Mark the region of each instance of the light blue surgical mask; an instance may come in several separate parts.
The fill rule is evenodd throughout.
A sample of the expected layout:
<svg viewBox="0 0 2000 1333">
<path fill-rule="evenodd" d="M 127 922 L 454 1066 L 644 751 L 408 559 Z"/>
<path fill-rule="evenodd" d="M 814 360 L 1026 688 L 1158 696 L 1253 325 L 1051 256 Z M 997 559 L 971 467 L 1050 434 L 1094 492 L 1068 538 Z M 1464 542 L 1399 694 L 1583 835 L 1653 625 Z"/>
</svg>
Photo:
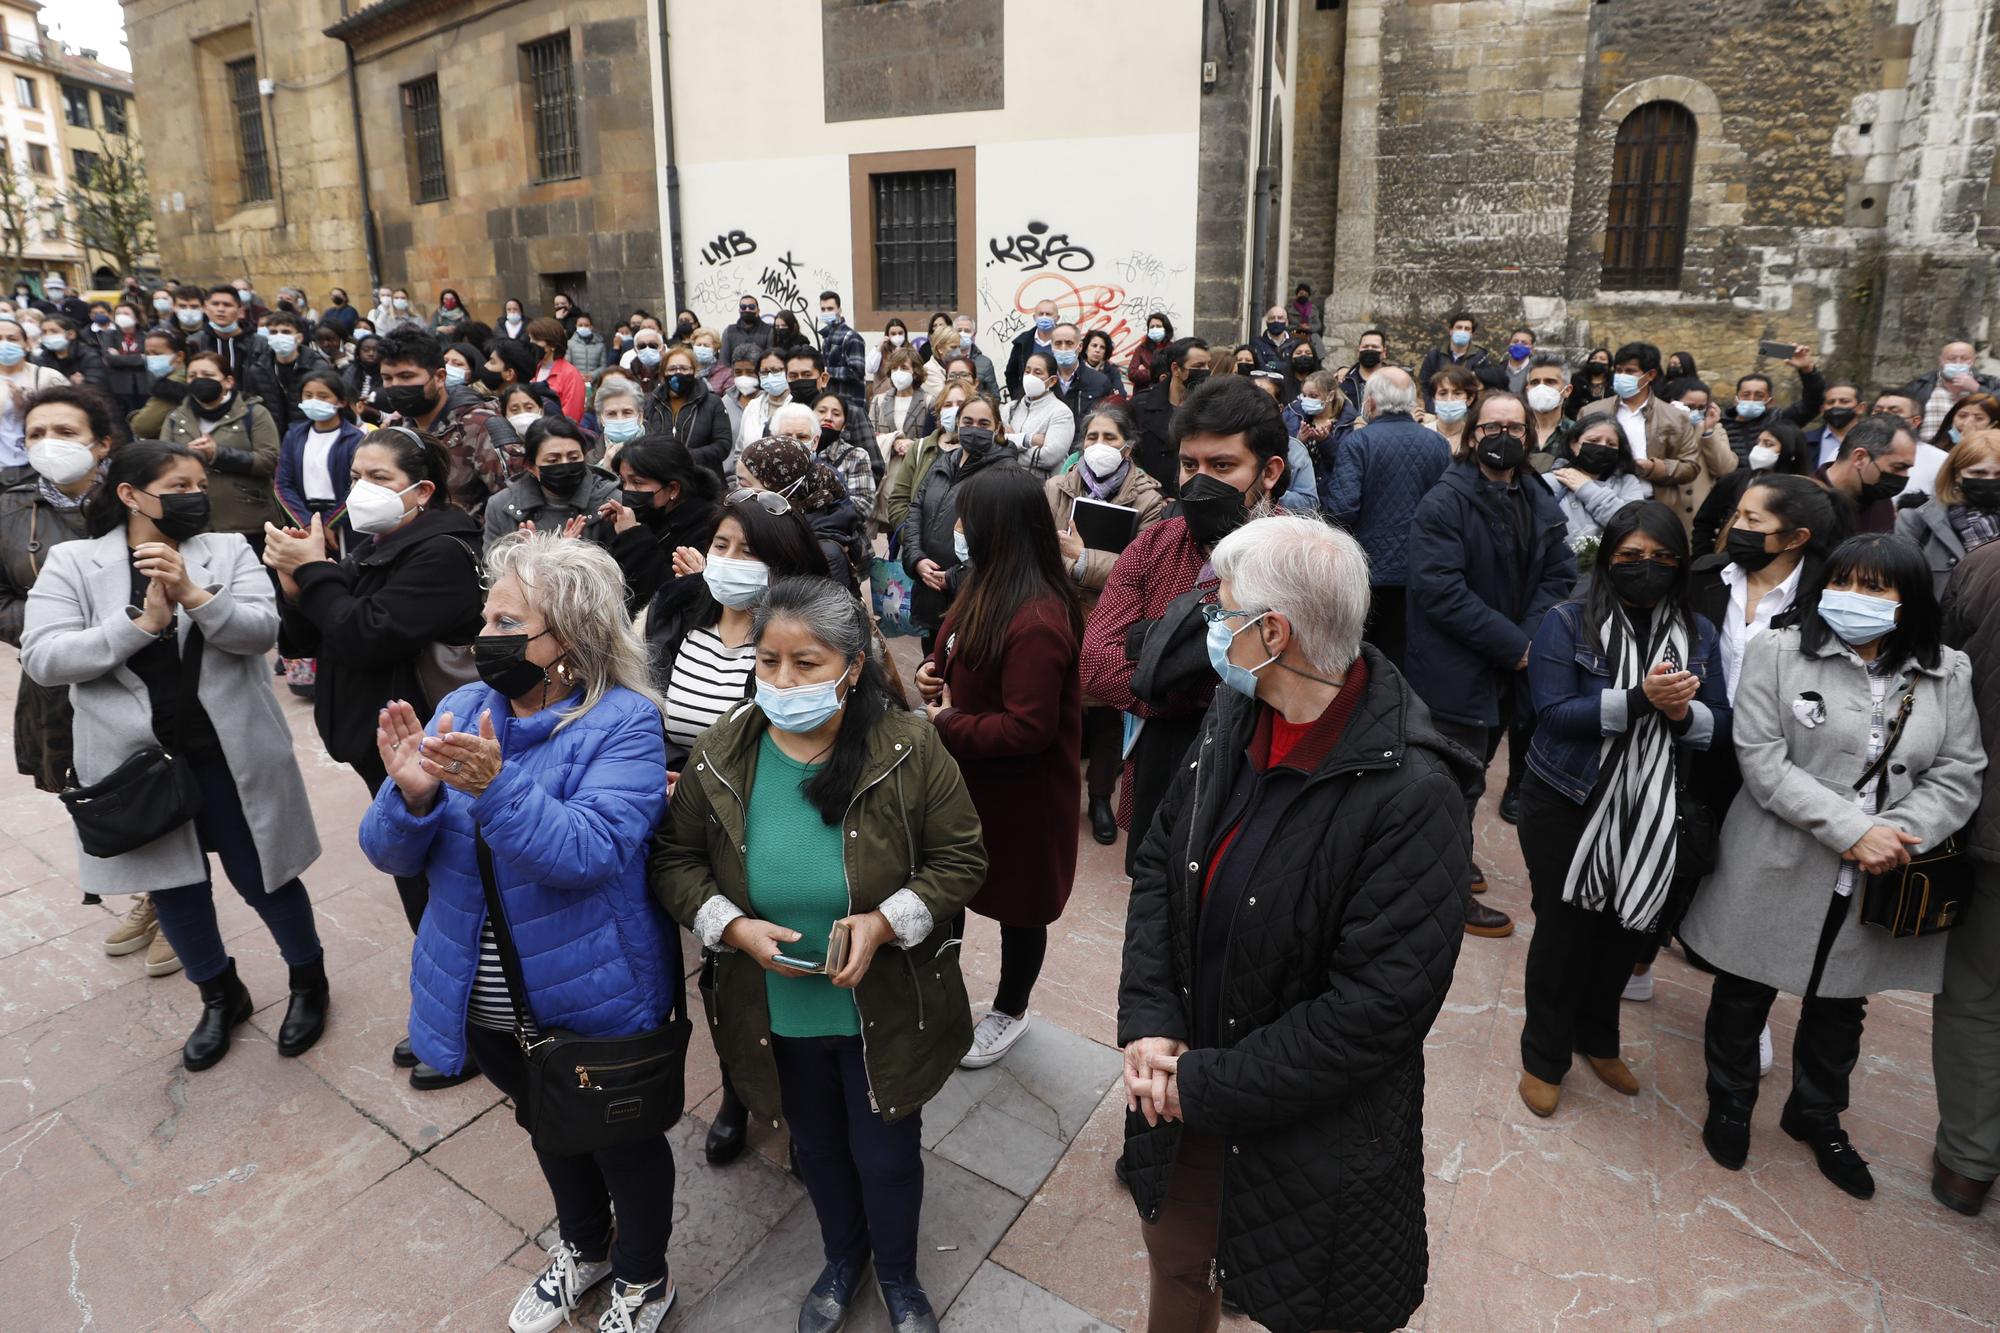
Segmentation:
<svg viewBox="0 0 2000 1333">
<path fill-rule="evenodd" d="M 1454 347 L 1463 348 L 1469 344 L 1471 336 L 1470 330 L 1455 329 L 1450 332 L 1450 340 Z"/>
<path fill-rule="evenodd" d="M 711 555 L 707 557 L 703 572 L 704 579 L 712 596 L 724 606 L 740 610 L 749 608 L 762 598 L 769 586 L 769 568 L 764 562 Z"/>
<path fill-rule="evenodd" d="M 765 393 L 775 397 L 784 395 L 787 390 L 787 379 L 783 371 L 765 373 L 759 377 L 759 385 Z"/>
<path fill-rule="evenodd" d="M 1694 426 L 1700 427 L 1705 419 L 1705 409 L 1683 404 L 1682 409 Z"/>
<path fill-rule="evenodd" d="M 1275 654 L 1253 668 L 1246 668 L 1229 661 L 1228 653 L 1236 635 L 1252 627 L 1269 612 L 1260 612 L 1232 631 L 1227 620 L 1213 620 L 1207 626 L 1206 647 L 1209 660 L 1224 685 L 1247 697 L 1255 699 L 1257 687 L 1257 672 L 1278 659 Z"/>
<path fill-rule="evenodd" d="M 940 410 L 938 419 L 940 431 L 946 434 L 954 433 L 959 409 L 957 404 L 950 404 Z"/>
<path fill-rule="evenodd" d="M 965 533 L 961 530 L 954 530 L 953 537 L 953 548 L 956 561 L 961 564 L 969 562 L 971 558 L 968 542 Z"/>
<path fill-rule="evenodd" d="M 705 369 L 712 365 L 715 359 L 715 351 L 703 344 L 696 344 L 693 349 L 695 358 L 699 367 Z"/>
<path fill-rule="evenodd" d="M 1899 604 L 1886 598 L 1844 590 L 1830 589 L 1821 594 L 1817 613 L 1835 635 L 1850 646 L 1869 643 L 1891 632 L 1897 623 Z"/>
<path fill-rule="evenodd" d="M 1614 394 L 1621 399 L 1628 399 L 1639 393 L 1640 379 L 1638 375 L 1627 372 L 1616 372 L 1612 378 Z"/>
<path fill-rule="evenodd" d="M 1736 415 L 1740 420 L 1753 421 L 1761 418 L 1766 409 L 1766 404 L 1761 401 L 1748 401 L 1739 399 L 1736 404 Z"/>
<path fill-rule="evenodd" d="M 823 328 L 832 326 L 840 320 L 839 312 L 821 310 L 818 316 L 819 323 Z"/>
<path fill-rule="evenodd" d="M 621 445 L 626 444 L 640 437 L 644 431 L 644 423 L 636 417 L 603 422 L 603 436 L 607 442 Z"/>
<path fill-rule="evenodd" d="M 146 354 L 145 361 L 149 373 L 156 378 L 168 377 L 173 368 L 173 354 Z"/>
<path fill-rule="evenodd" d="M 783 689 L 771 685 L 760 678 L 756 683 L 756 701 L 770 725 L 786 732 L 801 733 L 813 731 L 837 714 L 842 706 L 838 680 L 809 684 Z"/>
<path fill-rule="evenodd" d="M 1043 334 L 1049 333 L 1055 326 L 1056 320 L 1051 316 L 1036 316 L 1034 323 L 1036 330 Z"/>
<path fill-rule="evenodd" d="M 267 343 L 276 356 L 288 358 L 295 354 L 298 348 L 298 337 L 292 334 L 276 333 L 268 336 Z"/>
<path fill-rule="evenodd" d="M 317 399 L 301 399 L 297 405 L 301 414 L 312 422 L 323 422 L 332 418 L 339 412 L 337 405 Z"/>
<path fill-rule="evenodd" d="M 1063 369 L 1073 368 L 1077 364 L 1078 354 L 1074 351 L 1057 349 L 1054 354 L 1058 366 Z"/>
<path fill-rule="evenodd" d="M 10 342 L 0 342 L 0 366 L 13 366 L 21 363 L 26 358 L 26 349 L 21 344 Z"/>
<path fill-rule="evenodd" d="M 648 345 L 639 348 L 635 354 L 635 359 L 641 364 L 649 368 L 659 365 L 662 353 L 660 348 Z"/>
<path fill-rule="evenodd" d="M 1294 401 L 1301 415 L 1313 417 L 1324 411 L 1325 405 L 1322 399 L 1306 395 L 1302 395 Z"/>
<path fill-rule="evenodd" d="M 1467 402 L 1459 400 L 1440 400 L 1434 403 L 1435 414 L 1442 422 L 1455 423 L 1464 419 L 1469 406 Z"/>
<path fill-rule="evenodd" d="M 1950 441 L 1955 445 L 1961 441 L 1962 437 L 1962 432 L 1957 426 L 1948 427 Z"/>
<path fill-rule="evenodd" d="M 1956 363 L 1944 363 L 1941 367 L 1941 372 L 1945 378 L 1954 378 L 1968 374 L 1971 369 L 1970 363 L 1958 362 Z"/>
<path fill-rule="evenodd" d="M 468 372 L 464 367 L 453 364 L 448 364 L 445 368 L 445 380 L 447 387 L 461 385 L 467 382 Z"/>
<path fill-rule="evenodd" d="M 1166 335 L 1164 328 L 1157 326 L 1147 328 L 1146 337 L 1149 341 L 1156 342 L 1160 342 L 1164 340 Z"/>
<path fill-rule="evenodd" d="M 59 354 L 65 351 L 70 344 L 67 335 L 60 333 L 46 333 L 41 339 L 41 344 L 43 348 L 52 353 Z"/>
</svg>

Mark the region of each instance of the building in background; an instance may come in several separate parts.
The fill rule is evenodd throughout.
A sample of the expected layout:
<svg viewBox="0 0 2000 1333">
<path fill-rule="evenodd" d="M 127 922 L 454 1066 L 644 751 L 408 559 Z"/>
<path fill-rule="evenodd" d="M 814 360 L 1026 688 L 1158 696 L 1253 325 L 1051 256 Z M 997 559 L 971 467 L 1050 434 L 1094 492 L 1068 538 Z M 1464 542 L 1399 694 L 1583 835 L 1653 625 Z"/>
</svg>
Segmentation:
<svg viewBox="0 0 2000 1333">
<path fill-rule="evenodd" d="M 64 213 L 69 171 L 57 75 L 62 67 L 61 51 L 51 43 L 39 20 L 40 5 L 34 0 L 0 0 L 0 153 L 6 160 L 0 167 L 0 263 L 13 271 L 0 276 L 0 286 L 10 293 L 15 281 L 26 280 L 39 292 L 43 279 L 58 274 L 74 287 L 83 280 L 83 251 Z"/>
<path fill-rule="evenodd" d="M 154 229 L 144 214 L 133 209 L 148 196 L 132 75 L 101 62 L 95 50 L 56 53 L 61 104 L 63 153 L 68 173 L 69 220 L 84 254 L 84 286 L 99 289 L 116 289 L 128 274 L 118 251 L 133 249 L 130 275 L 146 280 L 158 277 L 158 257 L 152 242 Z M 121 236 L 94 235 L 88 217 L 110 215 Z"/>
</svg>

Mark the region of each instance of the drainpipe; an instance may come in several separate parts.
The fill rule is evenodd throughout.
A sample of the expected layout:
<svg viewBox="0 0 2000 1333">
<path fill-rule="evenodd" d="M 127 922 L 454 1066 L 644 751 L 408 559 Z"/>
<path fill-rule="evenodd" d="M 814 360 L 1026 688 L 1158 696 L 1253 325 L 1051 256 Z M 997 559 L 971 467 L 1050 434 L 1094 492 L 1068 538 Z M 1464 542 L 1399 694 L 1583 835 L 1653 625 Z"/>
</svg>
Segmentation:
<svg viewBox="0 0 2000 1333">
<path fill-rule="evenodd" d="M 365 255 L 368 268 L 368 285 L 371 293 L 382 284 L 381 267 L 376 217 L 373 207 L 358 89 L 357 66 L 351 41 L 343 41 L 346 57 L 346 74 L 357 160 Z M 346 18 L 349 13 L 348 0 L 341 0 L 341 17 Z"/>
<path fill-rule="evenodd" d="M 665 178 L 667 206 L 666 230 L 669 249 L 669 267 L 673 289 L 670 305 L 684 305 L 688 302 L 684 286 L 682 234 L 680 211 L 680 188 L 675 148 L 667 0 L 657 0 L 661 53 L 661 97 L 664 122 L 661 169 Z"/>
<path fill-rule="evenodd" d="M 1247 326 L 1255 331 L 1264 304 L 1268 304 L 1269 266 L 1271 258 L 1267 248 L 1271 204 L 1270 127 L 1270 76 L 1273 59 L 1276 13 L 1274 0 L 1264 0 L 1263 27 L 1260 62 L 1254 82 L 1256 103 L 1254 108 L 1258 126 L 1256 170 L 1254 179 L 1253 224 L 1250 304 L 1257 307 L 1246 312 Z"/>
</svg>

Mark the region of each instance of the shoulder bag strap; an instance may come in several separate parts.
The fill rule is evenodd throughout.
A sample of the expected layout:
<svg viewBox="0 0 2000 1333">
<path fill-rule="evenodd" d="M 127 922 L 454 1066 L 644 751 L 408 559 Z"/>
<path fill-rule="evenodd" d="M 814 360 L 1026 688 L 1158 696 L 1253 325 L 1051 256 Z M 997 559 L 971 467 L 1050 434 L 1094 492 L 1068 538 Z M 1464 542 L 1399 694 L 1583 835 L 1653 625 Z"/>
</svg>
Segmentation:
<svg viewBox="0 0 2000 1333">
<path fill-rule="evenodd" d="M 1883 749 L 1852 786 L 1852 790 L 1859 792 L 1871 779 L 1881 775 L 1884 786 L 1878 797 L 1878 811 L 1881 804 L 1881 796 L 1886 795 L 1886 766 L 1903 731 L 1914 702 L 1914 682 L 1905 693 L 1890 727 Z"/>
<path fill-rule="evenodd" d="M 518 954 L 502 906 L 490 848 L 482 834 L 475 833 L 477 858 L 489 920 L 492 926 L 503 973 L 516 1014 L 516 1035 L 525 1050 L 538 1043 L 541 1036 L 529 1006 Z"/>
</svg>

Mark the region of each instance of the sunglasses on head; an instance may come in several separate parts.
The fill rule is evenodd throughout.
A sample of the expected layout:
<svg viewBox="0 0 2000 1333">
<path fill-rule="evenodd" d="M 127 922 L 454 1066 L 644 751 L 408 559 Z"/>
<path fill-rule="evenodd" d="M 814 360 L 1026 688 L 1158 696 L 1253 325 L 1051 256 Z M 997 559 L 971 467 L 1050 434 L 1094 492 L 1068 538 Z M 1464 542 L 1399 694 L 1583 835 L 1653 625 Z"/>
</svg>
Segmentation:
<svg viewBox="0 0 2000 1333">
<path fill-rule="evenodd" d="M 780 492 L 766 490 L 762 491 L 740 488 L 728 495 L 725 502 L 726 506 L 733 507 L 743 503 L 753 502 L 773 516 L 782 516 L 791 512 L 792 507 L 788 498 Z"/>
</svg>

